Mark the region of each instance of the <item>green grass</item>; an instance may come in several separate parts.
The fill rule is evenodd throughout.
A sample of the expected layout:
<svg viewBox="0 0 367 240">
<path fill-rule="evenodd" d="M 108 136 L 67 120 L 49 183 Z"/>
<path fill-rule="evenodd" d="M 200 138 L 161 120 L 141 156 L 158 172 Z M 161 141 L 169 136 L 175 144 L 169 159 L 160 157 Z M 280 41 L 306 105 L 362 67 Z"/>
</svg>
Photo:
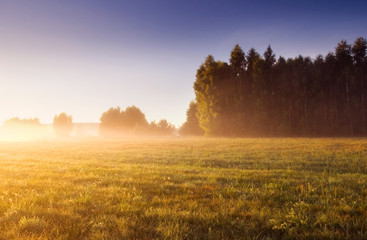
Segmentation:
<svg viewBox="0 0 367 240">
<path fill-rule="evenodd" d="M 130 139 L 98 141 L 0 143 L 0 239 L 367 239 L 367 139 L 204 139 L 178 139 Z"/>
</svg>

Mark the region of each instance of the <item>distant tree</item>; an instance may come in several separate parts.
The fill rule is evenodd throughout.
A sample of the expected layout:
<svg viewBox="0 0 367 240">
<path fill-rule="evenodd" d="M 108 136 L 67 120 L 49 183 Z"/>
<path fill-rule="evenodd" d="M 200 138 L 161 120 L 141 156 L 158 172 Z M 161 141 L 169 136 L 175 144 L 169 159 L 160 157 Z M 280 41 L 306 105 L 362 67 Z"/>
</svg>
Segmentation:
<svg viewBox="0 0 367 240">
<path fill-rule="evenodd" d="M 124 127 L 130 130 L 137 127 L 137 126 L 142 127 L 144 127 L 148 125 L 148 123 L 144 114 L 140 109 L 133 105 L 134 106 L 131 106 L 127 107 L 123 113 L 122 118 L 122 123 Z"/>
<path fill-rule="evenodd" d="M 180 130 L 180 134 L 183 135 L 193 135 L 191 136 L 199 135 L 203 135 L 204 133 L 204 131 L 200 128 L 199 121 L 197 115 L 198 114 L 197 105 L 194 101 L 191 101 L 189 107 L 186 112 L 186 122 L 181 126 Z"/>
<path fill-rule="evenodd" d="M 110 131 L 115 131 L 120 132 L 123 128 L 123 111 L 121 111 L 120 107 L 117 107 L 115 108 L 112 107 L 103 113 L 100 119 L 100 130 L 105 134 Z"/>
<path fill-rule="evenodd" d="M 148 126 L 148 135 L 157 135 L 158 129 L 158 125 L 155 121 L 151 121 Z"/>
<path fill-rule="evenodd" d="M 53 128 L 56 135 L 62 137 L 69 137 L 73 129 L 72 115 L 68 115 L 64 112 L 57 115 L 56 114 L 53 120 Z"/>
<path fill-rule="evenodd" d="M 148 126 L 148 130 L 146 133 L 146 135 L 159 136 L 168 136 L 173 135 L 173 134 L 175 130 L 175 126 L 170 123 L 166 120 L 165 119 L 161 119 L 158 123 L 152 120 Z"/>
<path fill-rule="evenodd" d="M 37 118 L 21 119 L 17 117 L 16 117 L 9 119 L 5 121 L 4 120 L 3 127 L 15 127 L 20 125 L 27 126 L 39 126 L 41 125 L 39 119 Z"/>
<path fill-rule="evenodd" d="M 158 127 L 158 131 L 159 135 L 163 135 L 167 136 L 168 135 L 172 135 L 175 129 L 175 127 L 165 119 L 161 119 L 158 123 L 157 125 Z"/>
<path fill-rule="evenodd" d="M 111 108 L 107 111 L 103 113 L 100 119 L 100 135 L 114 135 L 137 134 L 142 134 L 146 131 L 148 127 L 148 123 L 143 112 L 135 106 L 129 106 L 124 111 L 119 108 L 121 107 Z"/>
<path fill-rule="evenodd" d="M 46 127 L 40 123 L 39 119 L 37 118 L 21 119 L 17 117 L 5 120 L 0 129 L 2 137 L 6 139 L 13 140 L 31 140 L 40 139 L 46 137 L 48 132 Z"/>
</svg>

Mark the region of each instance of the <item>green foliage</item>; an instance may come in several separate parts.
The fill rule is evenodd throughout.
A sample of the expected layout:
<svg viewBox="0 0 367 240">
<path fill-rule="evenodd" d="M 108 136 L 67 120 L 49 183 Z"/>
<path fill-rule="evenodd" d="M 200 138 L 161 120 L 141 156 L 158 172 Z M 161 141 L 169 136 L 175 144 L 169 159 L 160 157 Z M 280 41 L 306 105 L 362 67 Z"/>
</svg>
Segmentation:
<svg viewBox="0 0 367 240">
<path fill-rule="evenodd" d="M 338 42 L 335 53 L 329 53 L 325 58 L 320 55 L 313 60 L 308 57 L 299 56 L 294 58 L 286 59 L 279 57 L 278 61 L 270 45 L 261 57 L 253 48 L 246 55 L 237 43 L 230 55 L 229 64 L 217 61 L 210 55 L 198 69 L 194 86 L 198 112 L 199 125 L 204 130 L 206 135 L 227 136 L 365 136 L 367 132 L 367 119 L 366 115 L 367 107 L 366 99 L 367 65 L 367 41 L 363 38 L 358 38 L 352 46 L 345 41 Z"/>
<path fill-rule="evenodd" d="M 315 139 L 307 138 L 283 139 L 170 138 L 149 138 L 141 139 L 131 138 L 122 140 L 99 140 L 50 142 L 0 143 L 0 239 L 200 239 L 367 239 L 367 139 L 353 139 Z"/>
<path fill-rule="evenodd" d="M 73 129 L 72 116 L 70 116 L 63 112 L 58 115 L 55 115 L 54 119 L 53 120 L 53 129 L 57 136 L 64 137 L 68 137 L 72 131 Z"/>
<path fill-rule="evenodd" d="M 365 62 L 366 56 L 367 47 L 367 43 L 366 39 L 360 37 L 356 39 L 353 45 L 351 50 L 353 54 L 354 60 L 357 65 L 359 65 Z"/>
<path fill-rule="evenodd" d="M 236 44 L 230 55 L 230 66 L 231 66 L 234 77 L 240 77 L 244 74 L 246 66 L 246 61 L 244 52 L 238 44 Z"/>
<path fill-rule="evenodd" d="M 186 112 L 186 122 L 181 126 L 180 130 L 180 134 L 183 135 L 190 136 L 194 136 L 203 135 L 204 132 L 203 131 L 200 127 L 199 125 L 199 121 L 197 116 L 198 114 L 197 108 L 197 104 L 193 101 L 191 101 L 189 107 Z"/>
<path fill-rule="evenodd" d="M 225 117 L 225 112 L 230 110 L 232 104 L 231 99 L 227 97 L 232 90 L 233 92 L 232 85 L 230 68 L 228 64 L 223 62 L 216 62 L 213 57 L 209 55 L 203 64 L 201 65 L 196 74 L 197 78 L 194 84 L 194 88 L 196 96 L 198 115 L 200 126 L 204 131 L 206 135 L 219 135 L 225 133 L 225 126 L 230 126 L 230 119 Z"/>
</svg>

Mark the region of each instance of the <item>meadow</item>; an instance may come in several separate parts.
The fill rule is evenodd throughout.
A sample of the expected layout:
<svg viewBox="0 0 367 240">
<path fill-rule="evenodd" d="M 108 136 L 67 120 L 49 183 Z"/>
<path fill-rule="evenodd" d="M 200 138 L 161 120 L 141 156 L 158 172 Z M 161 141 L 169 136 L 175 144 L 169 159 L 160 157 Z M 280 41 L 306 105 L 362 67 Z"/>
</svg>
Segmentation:
<svg viewBox="0 0 367 240">
<path fill-rule="evenodd" d="M 265 138 L 232 139 L 196 138 L 150 138 L 142 139 L 129 138 L 104 140 L 78 140 L 51 142 L 0 142 L 0 239 L 367 239 L 367 139 L 329 138 L 322 139 L 302 138 L 277 139 Z"/>
</svg>

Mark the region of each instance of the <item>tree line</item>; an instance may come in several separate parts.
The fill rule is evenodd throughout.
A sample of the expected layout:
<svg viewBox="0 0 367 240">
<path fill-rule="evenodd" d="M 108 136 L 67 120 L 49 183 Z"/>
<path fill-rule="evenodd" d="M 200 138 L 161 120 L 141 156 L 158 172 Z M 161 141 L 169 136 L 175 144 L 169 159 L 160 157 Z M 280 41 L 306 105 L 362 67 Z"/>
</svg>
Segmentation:
<svg viewBox="0 0 367 240">
<path fill-rule="evenodd" d="M 197 71 L 194 87 L 196 102 L 192 102 L 187 112 L 187 120 L 181 129 L 181 133 L 193 135 L 203 133 L 214 136 L 365 136 L 367 132 L 366 100 L 367 92 L 367 61 L 366 52 L 367 46 L 366 39 L 360 37 L 351 45 L 344 40 L 338 43 L 334 52 L 328 53 L 325 57 L 320 55 L 313 59 L 301 56 L 286 59 L 282 57 L 277 58 L 269 45 L 262 56 L 252 47 L 246 54 L 237 43 L 230 55 L 229 63 L 215 60 L 213 56 L 209 55 Z"/>
<path fill-rule="evenodd" d="M 191 102 L 186 113 L 187 119 L 180 129 L 180 135 L 238 136 L 367 136 L 367 130 L 367 44 L 366 39 L 359 37 L 351 45 L 343 40 L 338 43 L 334 51 L 324 56 L 319 55 L 314 59 L 300 55 L 294 58 L 276 57 L 270 45 L 261 56 L 253 47 L 246 54 L 237 43 L 230 54 L 229 63 L 215 60 L 213 56 L 209 55 L 197 71 L 194 84 L 195 100 Z M 109 109 L 103 113 L 100 119 L 100 136 L 137 135 L 172 135 L 176 128 L 165 119 L 148 123 L 144 113 L 135 106 L 130 106 L 123 110 L 118 107 Z M 69 136 L 73 128 L 72 117 L 64 113 L 55 116 L 53 122 L 54 133 L 59 136 Z M 37 127 L 41 126 L 38 119 L 24 119 L 14 118 L 4 122 L 3 127 L 13 130 L 24 131 L 32 126 Z"/>
<path fill-rule="evenodd" d="M 120 109 L 120 107 L 113 108 L 113 106 L 101 115 L 99 127 L 99 135 L 104 137 L 133 136 L 131 135 L 158 136 L 165 136 L 172 135 L 175 130 L 175 126 L 170 123 L 166 120 L 162 118 L 159 122 L 151 121 L 149 124 L 144 114 L 137 106 L 129 106 L 124 110 Z M 38 118 L 21 119 L 17 117 L 5 121 L 2 126 L 2 129 L 13 135 L 29 135 L 31 132 L 33 136 L 45 135 L 45 125 L 41 124 Z M 56 136 L 65 138 L 70 136 L 73 130 L 73 123 L 72 116 L 63 112 L 54 116 L 52 126 L 54 132 Z"/>
<path fill-rule="evenodd" d="M 111 108 L 107 111 L 103 113 L 100 119 L 100 135 L 103 136 L 135 135 L 157 135 L 159 136 L 172 135 L 175 129 L 174 125 L 173 125 L 166 120 L 162 118 L 157 124 L 154 120 L 149 123 L 146 119 L 145 115 L 138 107 L 134 106 L 128 106 L 125 110 L 119 109 L 121 107 Z"/>
</svg>

